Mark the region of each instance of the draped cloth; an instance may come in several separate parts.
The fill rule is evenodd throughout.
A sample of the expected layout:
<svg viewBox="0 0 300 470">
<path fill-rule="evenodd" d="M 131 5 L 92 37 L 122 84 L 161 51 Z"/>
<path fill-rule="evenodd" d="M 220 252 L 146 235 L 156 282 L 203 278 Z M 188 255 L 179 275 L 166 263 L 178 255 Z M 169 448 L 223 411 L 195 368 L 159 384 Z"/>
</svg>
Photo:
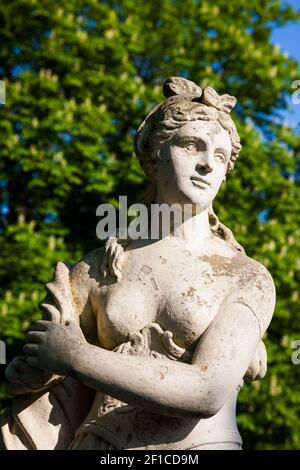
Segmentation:
<svg viewBox="0 0 300 470">
<path fill-rule="evenodd" d="M 93 402 L 95 393 L 90 389 L 71 377 L 67 377 L 46 391 L 35 394 L 27 394 L 14 398 L 11 406 L 7 413 L 0 420 L 0 449 L 2 439 L 2 448 L 9 450 L 58 450 L 67 449 L 74 437 L 75 432 L 86 417 L 90 409 Z"/>
</svg>

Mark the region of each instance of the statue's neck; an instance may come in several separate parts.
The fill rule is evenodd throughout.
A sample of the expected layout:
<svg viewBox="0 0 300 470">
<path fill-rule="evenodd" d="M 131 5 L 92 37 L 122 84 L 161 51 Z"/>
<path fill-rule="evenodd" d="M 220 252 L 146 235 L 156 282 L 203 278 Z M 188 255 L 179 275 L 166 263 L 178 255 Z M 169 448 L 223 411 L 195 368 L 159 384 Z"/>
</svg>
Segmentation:
<svg viewBox="0 0 300 470">
<path fill-rule="evenodd" d="M 204 209 L 196 204 L 187 204 L 183 207 L 178 204 L 171 206 L 166 203 L 157 196 L 155 203 L 157 207 L 162 205 L 166 208 L 161 210 L 161 217 L 155 216 L 155 211 L 152 210 L 150 205 L 150 214 L 151 212 L 150 223 L 151 229 L 155 229 L 155 233 L 159 233 L 159 238 L 164 238 L 168 237 L 174 239 L 190 241 L 198 243 L 212 235 L 210 226 L 208 209 Z M 168 212 L 168 208 L 172 209 L 168 214 L 164 213 L 164 209 Z M 171 218 L 169 215 L 171 212 Z"/>
<path fill-rule="evenodd" d="M 181 239 L 185 240 L 189 240 L 199 242 L 212 235 L 210 227 L 208 213 L 208 209 L 203 211 L 194 215 L 193 215 L 181 224 L 172 228 L 170 236 Z"/>
</svg>

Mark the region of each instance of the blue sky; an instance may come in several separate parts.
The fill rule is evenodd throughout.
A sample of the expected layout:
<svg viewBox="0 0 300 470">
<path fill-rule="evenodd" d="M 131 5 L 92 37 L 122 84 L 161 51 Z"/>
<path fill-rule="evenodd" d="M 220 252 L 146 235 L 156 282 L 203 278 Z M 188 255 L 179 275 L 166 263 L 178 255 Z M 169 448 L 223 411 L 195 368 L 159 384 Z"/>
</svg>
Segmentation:
<svg viewBox="0 0 300 470">
<path fill-rule="evenodd" d="M 292 57 L 296 59 L 300 66 L 300 20 L 299 23 L 286 26 L 281 28 L 277 28 L 273 33 L 272 38 L 273 43 L 278 44 L 282 51 L 286 52 Z M 291 108 L 289 112 L 284 113 L 284 115 L 291 125 L 295 126 L 300 123 L 300 104 L 296 105 L 291 102 Z M 300 11 L 300 0 L 289 0 L 288 4 L 290 4 L 296 9 Z M 291 89 L 291 93 L 296 90 Z M 299 73 L 299 81 L 300 79 L 300 71 Z"/>
</svg>

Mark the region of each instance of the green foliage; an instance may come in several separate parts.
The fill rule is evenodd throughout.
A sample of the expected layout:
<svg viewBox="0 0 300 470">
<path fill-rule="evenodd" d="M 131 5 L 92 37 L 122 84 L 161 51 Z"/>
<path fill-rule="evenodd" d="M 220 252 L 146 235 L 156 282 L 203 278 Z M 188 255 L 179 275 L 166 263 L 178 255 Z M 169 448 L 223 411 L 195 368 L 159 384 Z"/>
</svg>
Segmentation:
<svg viewBox="0 0 300 470">
<path fill-rule="evenodd" d="M 300 426 L 296 415 L 300 400 L 298 390 L 300 367 L 291 365 L 292 339 L 300 339 L 298 315 L 300 268 L 299 203 L 300 135 L 281 124 L 280 111 L 288 106 L 292 80 L 300 79 L 297 65 L 269 41 L 272 28 L 300 18 L 294 10 L 279 0 L 217 0 L 213 2 L 196 0 L 152 0 L 148 2 L 133 0 L 70 0 L 64 3 L 53 0 L 0 0 L 0 78 L 7 82 L 7 104 L 0 107 L 0 219 L 2 255 L 0 261 L 0 335 L 9 344 L 9 355 L 13 356 L 20 347 L 20 342 L 30 321 L 38 318 L 37 302 L 43 295 L 43 284 L 49 281 L 56 260 L 74 261 L 99 243 L 95 236 L 95 208 L 102 202 L 116 202 L 119 195 L 127 194 L 132 202 L 139 200 L 144 188 L 144 176 L 133 156 L 133 133 L 153 104 L 162 100 L 161 83 L 169 75 L 184 75 L 203 86 L 209 83 L 219 91 L 234 94 L 239 100 L 235 113 L 243 143 L 242 155 L 215 206 L 220 219 L 230 227 L 249 254 L 267 266 L 275 280 L 278 296 L 276 312 L 268 333 L 269 372 L 262 382 L 243 387 L 239 402 L 239 424 L 247 448 L 300 448 Z M 2 384 L 0 394 L 3 405 L 7 396 Z M 266 222 L 261 221 L 261 211 L 268 211 Z"/>
</svg>

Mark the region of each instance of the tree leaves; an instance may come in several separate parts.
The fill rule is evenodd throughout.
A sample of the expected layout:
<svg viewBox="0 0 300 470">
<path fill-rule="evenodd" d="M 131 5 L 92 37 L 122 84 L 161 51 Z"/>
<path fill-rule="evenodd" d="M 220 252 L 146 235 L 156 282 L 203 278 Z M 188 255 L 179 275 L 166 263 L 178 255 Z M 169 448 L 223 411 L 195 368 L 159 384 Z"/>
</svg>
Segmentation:
<svg viewBox="0 0 300 470">
<path fill-rule="evenodd" d="M 296 418 L 300 366 L 292 366 L 290 341 L 300 338 L 298 314 L 300 270 L 299 197 L 300 139 L 298 134 L 283 125 L 279 112 L 288 105 L 292 91 L 291 83 L 300 77 L 298 66 L 269 41 L 272 28 L 300 18 L 298 13 L 278 0 L 217 0 L 213 2 L 196 0 L 153 0 L 149 2 L 103 0 L 71 0 L 63 4 L 53 0 L 12 0 L 8 2 L 0 1 L 0 79 L 6 82 L 7 104 L 0 107 L 0 233 L 2 252 L 0 263 L 0 335 L 10 346 L 10 354 L 14 354 L 30 321 L 38 317 L 37 298 L 42 296 L 43 284 L 49 282 L 56 260 L 75 261 L 85 252 L 97 246 L 95 209 L 102 202 L 116 202 L 119 195 L 128 194 L 130 203 L 140 201 L 146 180 L 133 155 L 133 135 L 151 107 L 163 99 L 162 84 L 167 77 L 181 75 L 196 82 L 200 87 L 211 85 L 221 94 L 228 93 L 238 98 L 235 115 L 244 148 L 215 205 L 215 209 L 221 220 L 229 226 L 249 254 L 267 266 L 274 278 L 278 296 L 277 309 L 267 336 L 270 368 L 266 378 L 259 385 L 245 386 L 240 395 L 239 422 L 247 448 L 300 448 L 300 426 Z"/>
</svg>

